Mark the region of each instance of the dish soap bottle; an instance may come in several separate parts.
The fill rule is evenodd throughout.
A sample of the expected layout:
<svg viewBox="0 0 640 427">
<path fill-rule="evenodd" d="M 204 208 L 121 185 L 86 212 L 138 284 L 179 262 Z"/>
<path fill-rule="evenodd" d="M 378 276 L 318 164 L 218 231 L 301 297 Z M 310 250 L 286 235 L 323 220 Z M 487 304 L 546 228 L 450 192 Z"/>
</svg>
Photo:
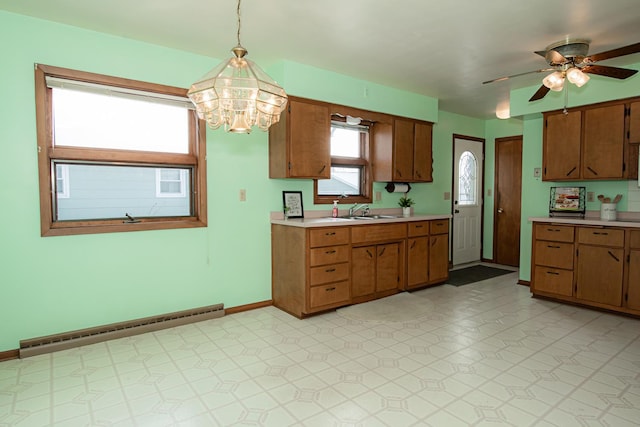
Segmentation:
<svg viewBox="0 0 640 427">
<path fill-rule="evenodd" d="M 333 202 L 332 215 L 333 218 L 337 218 L 338 216 L 338 200 L 334 200 Z"/>
</svg>

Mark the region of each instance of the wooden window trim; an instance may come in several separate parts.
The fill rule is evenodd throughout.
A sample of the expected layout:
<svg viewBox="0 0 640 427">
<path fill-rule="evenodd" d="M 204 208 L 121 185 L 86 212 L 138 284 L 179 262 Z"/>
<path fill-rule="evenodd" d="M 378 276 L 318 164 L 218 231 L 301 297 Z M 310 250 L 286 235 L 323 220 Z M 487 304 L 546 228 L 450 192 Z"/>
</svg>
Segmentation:
<svg viewBox="0 0 640 427">
<path fill-rule="evenodd" d="M 181 154 L 86 148 L 53 147 L 51 88 L 47 88 L 45 77 L 52 76 L 155 93 L 186 97 L 187 89 L 91 73 L 39 64 L 35 66 L 35 89 L 40 211 L 41 236 L 54 236 L 101 233 L 203 227 L 207 227 L 206 166 L 206 127 L 204 121 L 197 119 L 195 111 L 189 109 L 189 154 Z M 53 200 L 56 196 L 53 192 L 51 163 L 56 160 L 65 160 L 114 164 L 149 165 L 182 165 L 192 167 L 194 176 L 192 192 L 194 215 L 186 217 L 166 217 L 140 218 L 139 222 L 125 223 L 122 219 L 110 220 L 90 220 L 54 221 Z"/>
<path fill-rule="evenodd" d="M 357 158 L 351 158 L 331 156 L 331 167 L 338 166 L 360 166 L 365 170 L 362 175 L 361 190 L 362 195 L 349 195 L 345 197 L 334 195 L 318 195 L 318 180 L 314 178 L 314 204 L 331 204 L 338 198 L 343 204 L 356 203 L 372 203 L 372 174 L 370 158 L 370 143 L 373 124 L 370 124 L 369 135 L 361 134 L 360 147 L 360 151 L 363 157 Z"/>
</svg>

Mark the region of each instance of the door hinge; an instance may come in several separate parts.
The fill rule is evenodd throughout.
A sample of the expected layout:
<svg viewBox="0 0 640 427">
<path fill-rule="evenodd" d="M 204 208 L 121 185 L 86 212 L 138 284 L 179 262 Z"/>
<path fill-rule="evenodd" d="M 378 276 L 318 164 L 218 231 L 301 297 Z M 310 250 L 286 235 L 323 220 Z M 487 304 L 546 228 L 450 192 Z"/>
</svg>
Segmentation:
<svg viewBox="0 0 640 427">
<path fill-rule="evenodd" d="M 288 162 L 288 169 L 291 170 L 292 169 L 292 165 L 291 162 Z"/>
<path fill-rule="evenodd" d="M 626 260 L 628 264 L 630 261 L 630 254 L 627 254 Z"/>
<path fill-rule="evenodd" d="M 628 293 L 625 293 L 624 299 L 626 303 L 627 301 L 628 303 Z"/>
</svg>

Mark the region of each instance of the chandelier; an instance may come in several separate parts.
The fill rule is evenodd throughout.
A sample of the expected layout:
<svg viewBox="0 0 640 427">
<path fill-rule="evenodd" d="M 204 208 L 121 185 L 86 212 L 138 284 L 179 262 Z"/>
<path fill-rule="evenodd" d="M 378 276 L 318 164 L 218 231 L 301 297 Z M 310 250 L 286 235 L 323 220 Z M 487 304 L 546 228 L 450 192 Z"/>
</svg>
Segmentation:
<svg viewBox="0 0 640 427">
<path fill-rule="evenodd" d="M 240 43 L 240 6 L 241 0 L 238 0 L 237 11 L 238 28 L 237 33 L 237 46 L 232 49 L 234 56 L 216 67 L 191 86 L 188 92 L 188 96 L 195 106 L 198 117 L 206 122 L 210 128 L 217 129 L 223 125 L 226 132 L 241 133 L 250 133 L 253 126 L 258 126 L 262 131 L 267 131 L 271 125 L 278 122 L 281 114 L 287 103 L 287 96 L 284 90 L 257 65 L 253 62 L 245 58 L 248 52 Z"/>
</svg>

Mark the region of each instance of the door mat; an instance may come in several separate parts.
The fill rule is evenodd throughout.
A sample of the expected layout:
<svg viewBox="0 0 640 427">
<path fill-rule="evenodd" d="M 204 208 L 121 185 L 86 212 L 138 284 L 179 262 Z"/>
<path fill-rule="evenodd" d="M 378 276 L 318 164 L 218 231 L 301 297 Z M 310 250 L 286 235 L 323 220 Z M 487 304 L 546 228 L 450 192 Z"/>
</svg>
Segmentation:
<svg viewBox="0 0 640 427">
<path fill-rule="evenodd" d="M 460 286 L 511 273 L 515 272 L 514 271 L 479 265 L 473 266 L 457 270 L 451 270 L 449 273 L 449 280 L 445 283 L 455 286 Z"/>
</svg>

